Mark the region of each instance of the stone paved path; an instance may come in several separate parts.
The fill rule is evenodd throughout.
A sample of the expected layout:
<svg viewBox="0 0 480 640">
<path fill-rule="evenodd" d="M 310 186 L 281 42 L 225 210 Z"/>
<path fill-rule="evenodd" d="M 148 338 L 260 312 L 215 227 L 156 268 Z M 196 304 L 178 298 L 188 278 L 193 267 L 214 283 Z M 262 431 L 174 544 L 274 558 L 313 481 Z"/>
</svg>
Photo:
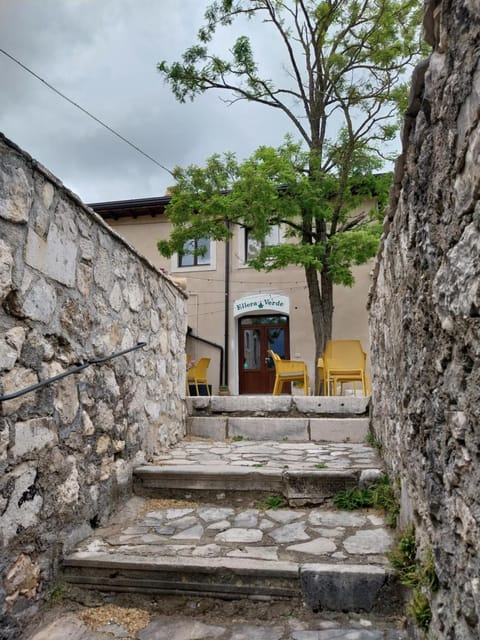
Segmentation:
<svg viewBox="0 0 480 640">
<path fill-rule="evenodd" d="M 149 558 L 168 557 L 180 563 L 217 561 L 272 564 L 282 562 L 303 564 L 311 562 L 354 563 L 365 565 L 386 565 L 385 554 L 394 534 L 385 526 L 382 515 L 372 512 L 341 512 L 327 507 L 269 509 L 267 503 L 259 504 L 243 498 L 229 498 L 220 492 L 209 502 L 180 501 L 134 496 L 109 523 L 77 547 L 77 556 L 88 555 Z M 133 629 L 120 618 L 113 617 L 92 626 L 82 616 L 88 609 L 55 615 L 27 636 L 25 640 L 370 640 L 407 640 L 400 619 L 379 618 L 369 614 L 315 613 L 298 603 L 296 610 L 288 601 L 271 602 L 251 601 L 249 616 L 236 615 L 227 607 L 244 606 L 245 600 L 216 604 L 209 611 L 202 598 L 185 596 L 184 610 L 165 615 L 159 599 L 159 608 L 150 615 L 141 628 Z M 328 444 L 275 442 L 227 441 L 216 442 L 191 439 L 184 441 L 156 458 L 155 465 L 226 465 L 280 469 L 381 469 L 376 451 L 363 444 Z M 201 606 L 206 606 L 209 615 L 199 616 Z M 128 600 L 133 595 L 123 594 L 123 607 Z"/>
<path fill-rule="evenodd" d="M 97 530 L 95 536 L 78 545 L 75 557 L 89 556 L 93 553 L 144 557 L 169 556 L 180 558 L 242 558 L 246 560 L 309 562 L 360 562 L 385 564 L 385 554 L 392 542 L 392 535 L 385 525 L 383 518 L 375 513 L 343 512 L 321 508 L 303 509 L 269 509 L 267 503 L 247 506 L 203 504 L 183 502 L 178 505 L 175 500 L 158 500 L 133 497 L 107 526 Z"/>
<path fill-rule="evenodd" d="M 78 613 L 71 613 L 59 617 L 53 622 L 30 636 L 29 640 L 406 640 L 407 636 L 403 630 L 392 628 L 387 629 L 375 627 L 375 623 L 365 618 L 350 619 L 346 617 L 341 621 L 332 621 L 319 616 L 315 623 L 309 623 L 293 618 L 285 619 L 270 625 L 247 621 L 204 621 L 191 618 L 192 613 L 183 617 L 171 616 L 153 615 L 142 629 L 134 631 L 126 624 L 113 618 L 107 622 L 93 627 L 85 624 Z"/>
<path fill-rule="evenodd" d="M 259 559 L 265 561 L 288 560 L 296 562 L 311 562 L 326 558 L 330 562 L 352 561 L 385 563 L 384 555 L 392 541 L 392 536 L 380 515 L 336 511 L 332 509 L 268 509 L 268 503 L 251 502 L 245 506 L 243 498 L 232 498 L 228 500 L 219 492 L 216 503 L 180 503 L 135 497 L 112 519 L 107 527 L 97 530 L 94 538 L 86 541 L 78 547 L 78 556 L 92 552 L 122 555 L 148 556 L 153 554 L 161 556 Z M 156 458 L 153 463 L 163 465 L 227 465 L 276 469 L 314 470 L 318 468 L 335 470 L 379 468 L 380 462 L 375 450 L 363 444 L 300 444 L 284 442 L 214 441 L 184 440 Z"/>
<path fill-rule="evenodd" d="M 278 468 L 295 467 L 295 469 L 304 470 L 319 468 L 342 469 L 362 469 L 378 467 L 381 463 L 375 449 L 364 444 L 340 443 L 295 443 L 272 441 L 253 442 L 248 440 L 236 441 L 206 441 L 191 439 L 186 439 L 154 459 L 154 464 L 174 465 L 213 464 L 230 464 L 236 466 Z"/>
</svg>

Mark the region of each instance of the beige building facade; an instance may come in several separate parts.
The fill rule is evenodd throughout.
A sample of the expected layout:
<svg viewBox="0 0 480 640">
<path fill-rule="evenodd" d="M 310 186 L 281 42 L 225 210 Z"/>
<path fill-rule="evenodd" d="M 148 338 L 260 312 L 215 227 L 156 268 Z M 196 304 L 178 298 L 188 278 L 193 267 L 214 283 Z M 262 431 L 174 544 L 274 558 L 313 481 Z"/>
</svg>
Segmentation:
<svg viewBox="0 0 480 640">
<path fill-rule="evenodd" d="M 165 270 L 175 279 L 184 279 L 188 296 L 188 322 L 187 351 L 194 360 L 209 356 L 208 382 L 216 394 L 220 385 L 227 385 L 231 394 L 271 393 L 274 381 L 274 366 L 266 351 L 271 348 L 284 358 L 304 360 L 309 370 L 311 392 L 314 392 L 315 368 L 315 348 L 307 288 L 303 268 L 293 266 L 270 272 L 258 272 L 246 265 L 247 256 L 256 248 L 244 228 L 236 229 L 230 242 L 206 242 L 207 251 L 204 256 L 175 255 L 168 259 L 161 256 L 157 248 L 158 240 L 168 238 L 172 227 L 164 210 L 171 197 L 164 197 L 101 203 L 89 205 L 121 236 L 154 265 Z M 334 287 L 333 337 L 339 339 L 359 339 L 367 353 L 369 349 L 368 326 L 366 306 L 372 262 L 354 269 L 355 284 L 352 288 Z M 282 229 L 274 229 L 269 242 L 282 242 Z M 305 390 L 292 386 L 292 393 L 303 394 Z"/>
</svg>

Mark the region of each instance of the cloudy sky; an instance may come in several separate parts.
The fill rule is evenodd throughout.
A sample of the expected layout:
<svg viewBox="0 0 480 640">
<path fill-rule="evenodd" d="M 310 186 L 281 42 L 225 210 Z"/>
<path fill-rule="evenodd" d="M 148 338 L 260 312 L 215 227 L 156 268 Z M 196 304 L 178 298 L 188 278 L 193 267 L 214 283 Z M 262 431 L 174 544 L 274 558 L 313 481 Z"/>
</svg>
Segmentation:
<svg viewBox="0 0 480 640">
<path fill-rule="evenodd" d="M 201 23 L 208 0 L 0 0 L 0 47 L 57 89 L 166 166 L 201 164 L 213 152 L 234 151 L 240 158 L 245 157 L 261 144 L 278 145 L 291 126 L 283 115 L 265 107 L 242 103 L 227 106 L 218 94 L 210 92 L 185 105 L 178 103 L 156 69 L 156 63 L 164 59 L 170 62 L 179 59 L 181 53 L 195 41 L 196 32 Z M 66 101 L 0 52 L 0 131 L 47 167 L 87 203 L 162 195 L 172 180 L 170 175 L 145 158 Z M 216 50 L 227 50 L 240 32 L 251 34 L 256 44 L 257 57 L 268 74 L 270 65 L 279 65 L 275 44 L 256 34 L 252 22 L 238 26 L 235 33 L 222 31 Z"/>
</svg>

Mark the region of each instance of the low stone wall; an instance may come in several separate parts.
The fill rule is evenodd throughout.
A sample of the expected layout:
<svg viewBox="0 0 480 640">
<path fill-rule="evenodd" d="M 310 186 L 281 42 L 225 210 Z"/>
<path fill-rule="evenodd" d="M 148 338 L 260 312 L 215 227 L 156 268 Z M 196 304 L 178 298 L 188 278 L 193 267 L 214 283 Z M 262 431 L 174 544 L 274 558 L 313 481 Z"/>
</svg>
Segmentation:
<svg viewBox="0 0 480 640">
<path fill-rule="evenodd" d="M 478 4 L 468 0 L 452 2 L 431 0 L 425 6 L 426 39 L 434 47 L 431 57 L 416 69 L 404 130 L 403 153 L 397 164 L 395 186 L 379 259 L 376 265 L 370 303 L 373 388 L 372 424 L 392 476 L 400 481 L 402 489 L 402 524 L 413 521 L 422 552 L 431 547 L 440 586 L 437 593 L 429 593 L 433 616 L 429 637 L 456 640 L 472 640 L 480 638 L 480 415 L 480 69 L 478 53 L 480 25 Z"/>
<path fill-rule="evenodd" d="M 0 395 L 6 395 L 72 368 L 77 364 L 146 342 L 145 347 L 100 365 L 94 365 L 36 392 L 0 404 L 0 531 L 1 539 L 0 638 L 19 638 L 18 628 L 31 616 L 55 578 L 61 554 L 107 519 L 118 498 L 130 491 L 132 466 L 148 460 L 156 450 L 177 441 L 183 434 L 185 418 L 185 369 L 186 295 L 176 285 L 142 258 L 53 176 L 5 138 L 0 135 Z"/>
</svg>

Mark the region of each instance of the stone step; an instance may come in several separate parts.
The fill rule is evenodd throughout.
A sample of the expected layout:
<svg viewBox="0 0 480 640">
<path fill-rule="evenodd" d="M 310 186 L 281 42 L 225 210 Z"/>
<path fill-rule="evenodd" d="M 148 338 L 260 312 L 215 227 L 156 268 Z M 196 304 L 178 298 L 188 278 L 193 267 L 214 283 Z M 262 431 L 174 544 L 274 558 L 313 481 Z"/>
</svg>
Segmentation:
<svg viewBox="0 0 480 640">
<path fill-rule="evenodd" d="M 376 451 L 365 444 L 345 443 L 300 443 L 271 441 L 259 442 L 245 440 L 225 441 L 186 439 L 156 457 L 154 464 L 137 467 L 133 473 L 134 489 L 138 495 L 153 497 L 168 497 L 206 499 L 229 495 L 241 494 L 244 498 L 256 493 L 258 497 L 275 494 L 282 496 L 290 505 L 317 504 L 331 500 L 338 491 L 370 483 L 382 474 L 380 460 Z"/>
<path fill-rule="evenodd" d="M 275 441 L 186 439 L 156 456 L 155 464 L 138 467 L 133 474 L 136 494 L 107 525 L 95 531 L 95 535 L 79 544 L 63 561 L 64 581 L 79 588 L 103 592 L 208 596 L 219 599 L 300 599 L 313 610 L 390 613 L 401 610 L 398 587 L 388 568 L 386 555 L 394 537 L 378 513 L 352 513 L 333 510 L 331 499 L 337 491 L 370 482 L 381 473 L 381 463 L 375 450 L 365 444 Z"/>
<path fill-rule="evenodd" d="M 368 416 L 370 397 L 342 396 L 299 396 L 283 395 L 279 396 L 265 395 L 241 395 L 239 396 L 216 396 L 186 397 L 188 415 L 201 415 L 232 414 L 250 416 L 268 415 L 309 416 L 313 415 L 318 417 L 331 416 Z"/>
<path fill-rule="evenodd" d="M 189 436 L 210 438 L 219 440 L 223 439 L 238 438 L 258 441 L 271 440 L 297 442 L 346 442 L 361 443 L 365 441 L 369 430 L 369 419 L 365 417 L 322 418 L 316 417 L 280 417 L 271 415 L 256 417 L 217 415 L 201 416 L 195 415 L 187 417 L 186 429 Z"/>
<path fill-rule="evenodd" d="M 387 567 L 385 553 L 393 539 L 379 514 L 348 513 L 317 508 L 287 509 L 268 509 L 266 505 L 223 503 L 193 503 L 151 500 L 135 497 L 107 526 L 96 531 L 95 536 L 83 542 L 64 560 L 63 575 L 65 582 L 88 589 L 112 592 L 130 592 L 156 594 L 187 594 L 225 599 L 239 598 L 270 599 L 302 597 L 306 605 L 315 610 L 389 612 L 398 595 L 395 582 Z"/>
<path fill-rule="evenodd" d="M 386 613 L 390 615 L 394 588 L 393 576 L 383 567 L 375 565 L 314 563 L 301 565 L 290 562 L 273 562 L 269 564 L 256 560 L 233 560 L 197 559 L 184 562 L 166 557 L 155 557 L 143 562 L 134 556 L 117 557 L 99 554 L 92 556 L 85 554 L 74 554 L 64 560 L 63 577 L 66 583 L 87 589 L 108 592 L 123 592 L 153 594 L 179 594 L 226 599 L 245 597 L 258 600 L 302 597 L 305 604 L 313 610 Z"/>
<path fill-rule="evenodd" d="M 216 465 L 200 465 L 186 466 L 178 465 L 174 467 L 147 465 L 135 468 L 133 477 L 135 495 L 154 497 L 165 497 L 205 499 L 214 498 L 220 494 L 222 498 L 233 494 L 244 493 L 249 498 L 253 493 L 259 498 L 274 494 L 283 497 L 290 505 L 319 504 L 330 500 L 340 491 L 359 486 L 362 471 L 323 470 L 313 471 L 270 469 L 257 469 Z"/>
</svg>

